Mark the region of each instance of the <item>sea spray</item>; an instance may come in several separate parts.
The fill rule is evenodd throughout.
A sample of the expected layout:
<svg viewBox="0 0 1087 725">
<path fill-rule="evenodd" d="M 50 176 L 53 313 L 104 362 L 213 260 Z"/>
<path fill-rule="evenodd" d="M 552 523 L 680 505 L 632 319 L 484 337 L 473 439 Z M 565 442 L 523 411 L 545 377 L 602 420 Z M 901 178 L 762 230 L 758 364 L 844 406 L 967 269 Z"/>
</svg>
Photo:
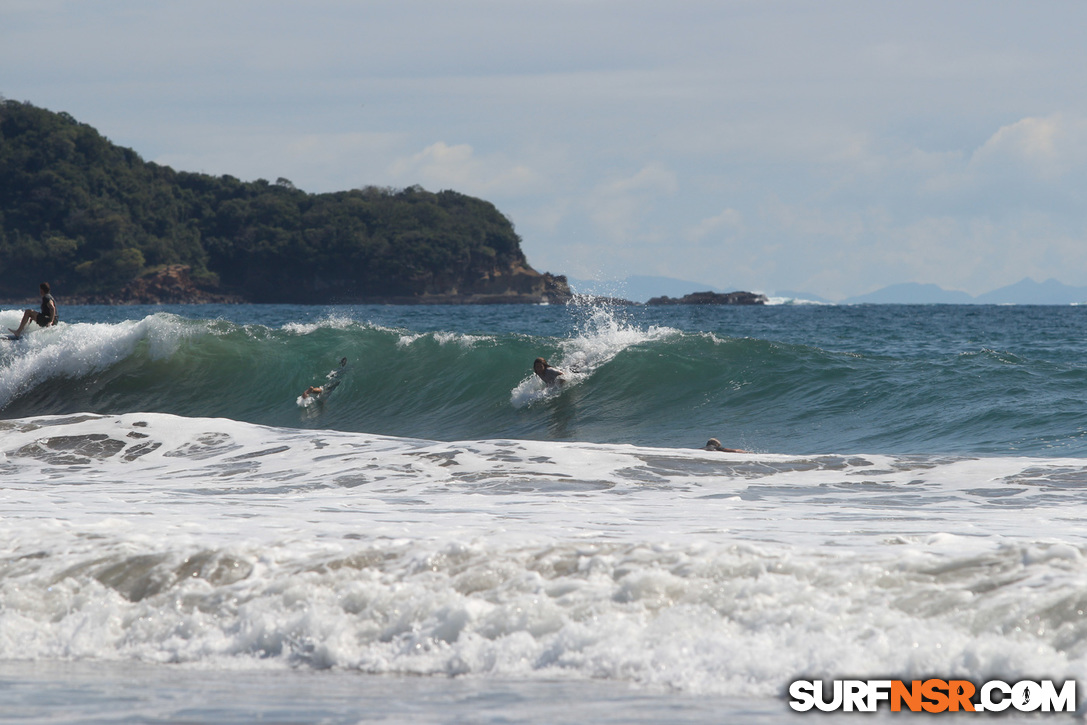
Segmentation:
<svg viewBox="0 0 1087 725">
<path fill-rule="evenodd" d="M 534 374 L 530 374 L 511 391 L 511 403 L 516 409 L 560 395 L 568 386 L 575 386 L 589 379 L 595 371 L 604 366 L 624 350 L 643 343 L 662 339 L 679 332 L 668 328 L 652 327 L 645 331 L 622 315 L 622 308 L 596 302 L 592 298 L 578 296 L 570 307 L 577 326 L 571 336 L 558 342 L 559 353 L 548 362 L 563 371 L 562 385 L 549 388 Z"/>
</svg>

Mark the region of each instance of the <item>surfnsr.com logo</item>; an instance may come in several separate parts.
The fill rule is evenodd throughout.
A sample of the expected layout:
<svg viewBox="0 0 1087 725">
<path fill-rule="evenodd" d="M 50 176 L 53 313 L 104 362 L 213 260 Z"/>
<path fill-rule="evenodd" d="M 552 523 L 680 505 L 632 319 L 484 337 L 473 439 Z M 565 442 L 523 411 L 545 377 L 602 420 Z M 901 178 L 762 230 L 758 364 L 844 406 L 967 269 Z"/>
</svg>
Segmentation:
<svg viewBox="0 0 1087 725">
<path fill-rule="evenodd" d="M 815 709 L 825 712 L 874 712 L 885 702 L 893 712 L 903 711 L 935 713 L 950 712 L 1002 712 L 1010 709 L 1021 712 L 1074 712 L 1076 708 L 1076 680 L 1067 680 L 1058 686 L 1051 680 L 1024 680 L 1011 684 L 998 680 L 988 681 L 979 687 L 967 680 L 926 679 L 907 682 L 900 680 L 834 680 L 828 689 L 821 680 L 797 680 L 789 686 L 790 708 L 803 713 Z"/>
</svg>

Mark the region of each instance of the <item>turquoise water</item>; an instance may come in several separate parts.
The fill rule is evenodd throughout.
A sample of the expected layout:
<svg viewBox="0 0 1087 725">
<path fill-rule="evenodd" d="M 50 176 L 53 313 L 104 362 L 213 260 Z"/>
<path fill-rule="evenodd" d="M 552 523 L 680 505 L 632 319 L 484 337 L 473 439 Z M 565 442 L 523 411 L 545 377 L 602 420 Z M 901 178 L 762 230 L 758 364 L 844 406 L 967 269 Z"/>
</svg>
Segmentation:
<svg viewBox="0 0 1087 725">
<path fill-rule="evenodd" d="M 47 413 L 155 411 L 185 416 L 211 416 L 267 425 L 341 430 L 442 440 L 504 437 L 690 447 L 714 436 L 733 446 L 764 452 L 812 453 L 833 452 L 1082 455 L 1087 451 L 1087 307 L 883 306 L 789 306 L 722 308 L 613 308 L 576 306 L 416 307 L 295 307 L 267 306 L 148 308 L 68 307 L 64 316 L 68 326 L 28 351 L 25 343 L 9 344 L 0 358 L 0 383 L 10 392 L 2 404 L 5 418 Z M 539 395 L 531 386 L 531 362 L 537 355 L 578 372 L 578 378 L 557 395 Z M 302 409 L 294 401 L 307 386 L 319 384 L 343 356 L 351 362 L 342 386 L 320 406 Z M 29 369 L 12 367 L 13 356 L 38 356 Z"/>
</svg>

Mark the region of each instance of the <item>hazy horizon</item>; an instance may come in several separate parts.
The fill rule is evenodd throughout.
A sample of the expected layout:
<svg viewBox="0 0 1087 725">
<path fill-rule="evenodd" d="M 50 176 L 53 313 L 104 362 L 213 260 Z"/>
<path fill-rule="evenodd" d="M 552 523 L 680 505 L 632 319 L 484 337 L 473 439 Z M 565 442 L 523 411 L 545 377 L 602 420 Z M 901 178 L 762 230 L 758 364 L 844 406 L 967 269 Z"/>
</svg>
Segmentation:
<svg viewBox="0 0 1087 725">
<path fill-rule="evenodd" d="M 1079 37 L 1087 6 L 1069 1 L 1042 4 L 693 1 L 672 6 L 615 0 L 433 3 L 412 0 L 358 4 L 338 0 L 157 3 L 14 0 L 0 8 L 0 95 L 72 115 L 149 160 L 188 171 L 290 181 L 308 192 L 326 192 L 369 185 L 453 189 L 489 200 L 514 221 L 533 267 L 579 278 L 640 275 L 693 279 L 714 287 L 803 290 L 833 300 L 863 295 L 896 283 L 930 283 L 976 295 L 1029 278 L 1087 286 L 1087 93 L 1087 53 Z"/>
</svg>

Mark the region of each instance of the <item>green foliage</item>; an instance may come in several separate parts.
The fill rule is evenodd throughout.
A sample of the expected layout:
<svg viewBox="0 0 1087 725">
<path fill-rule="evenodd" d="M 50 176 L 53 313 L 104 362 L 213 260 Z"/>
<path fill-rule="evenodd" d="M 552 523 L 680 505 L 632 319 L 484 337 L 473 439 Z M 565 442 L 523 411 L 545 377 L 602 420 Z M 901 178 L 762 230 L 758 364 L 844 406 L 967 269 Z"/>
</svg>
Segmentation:
<svg viewBox="0 0 1087 725">
<path fill-rule="evenodd" d="M 466 290 L 486 276 L 527 266 L 512 224 L 490 203 L 451 191 L 432 193 L 415 186 L 400 190 L 374 187 L 316 195 L 299 190 L 288 180 L 244 182 L 232 177 L 181 172 L 142 160 L 134 151 L 113 145 L 95 130 L 67 115 L 12 101 L 0 101 L 0 272 L 0 295 L 32 296 L 39 280 L 49 280 L 60 294 L 115 292 L 146 270 L 168 264 L 189 264 L 195 282 L 256 301 L 319 302 Z"/>
<path fill-rule="evenodd" d="M 83 262 L 75 266 L 77 274 L 94 281 L 95 288 L 119 288 L 139 275 L 145 267 L 145 258 L 140 250 L 133 248 L 124 248 L 102 252 L 96 260 Z"/>
</svg>

